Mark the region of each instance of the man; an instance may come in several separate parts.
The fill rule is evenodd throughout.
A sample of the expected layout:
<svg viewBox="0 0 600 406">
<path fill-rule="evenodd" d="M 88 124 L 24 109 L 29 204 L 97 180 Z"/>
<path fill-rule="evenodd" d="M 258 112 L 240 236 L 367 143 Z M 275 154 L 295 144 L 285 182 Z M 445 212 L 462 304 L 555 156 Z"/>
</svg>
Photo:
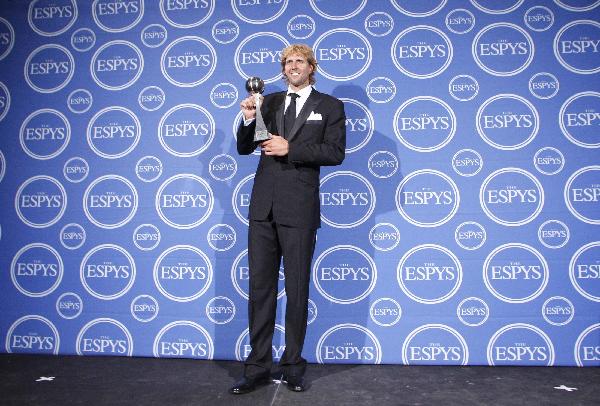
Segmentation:
<svg viewBox="0 0 600 406">
<path fill-rule="evenodd" d="M 283 256 L 287 300 L 285 318 L 285 349 L 279 364 L 288 388 L 300 392 L 306 389 L 304 378 L 306 360 L 301 357 L 307 324 L 309 281 L 317 229 L 320 225 L 319 178 L 320 166 L 341 164 L 345 156 L 346 131 L 343 103 L 334 97 L 319 92 L 312 87 L 317 64 L 311 48 L 305 45 L 291 45 L 283 50 L 281 62 L 284 79 L 288 85 L 288 91 L 266 95 L 261 104 L 261 112 L 271 139 L 260 143 L 261 155 L 254 181 L 249 211 L 248 253 L 250 273 L 248 310 L 251 352 L 245 361 L 244 376 L 229 390 L 233 395 L 251 392 L 259 385 L 270 382 L 270 371 L 272 364 L 272 340 L 275 324 L 279 268 Z M 244 155 L 252 153 L 258 145 L 254 141 L 256 106 L 252 96 L 240 102 L 245 121 L 240 125 L 237 135 L 237 153 Z"/>
</svg>

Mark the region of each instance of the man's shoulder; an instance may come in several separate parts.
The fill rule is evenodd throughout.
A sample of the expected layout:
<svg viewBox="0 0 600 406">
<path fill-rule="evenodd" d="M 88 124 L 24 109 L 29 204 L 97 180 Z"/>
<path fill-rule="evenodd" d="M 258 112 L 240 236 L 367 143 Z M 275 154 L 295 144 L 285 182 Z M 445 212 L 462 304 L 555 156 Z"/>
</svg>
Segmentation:
<svg viewBox="0 0 600 406">
<path fill-rule="evenodd" d="M 343 102 L 334 96 L 331 95 L 326 93 L 319 92 L 315 89 L 312 91 L 317 93 L 315 94 L 321 99 L 321 103 L 323 103 L 342 106 Z"/>
</svg>

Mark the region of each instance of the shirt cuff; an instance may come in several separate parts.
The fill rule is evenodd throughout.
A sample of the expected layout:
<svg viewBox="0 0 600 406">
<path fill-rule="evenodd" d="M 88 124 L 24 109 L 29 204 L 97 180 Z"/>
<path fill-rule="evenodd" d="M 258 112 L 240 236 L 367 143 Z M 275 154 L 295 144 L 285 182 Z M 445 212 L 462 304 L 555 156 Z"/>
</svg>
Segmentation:
<svg viewBox="0 0 600 406">
<path fill-rule="evenodd" d="M 249 126 L 255 119 L 256 118 L 251 118 L 247 120 L 244 120 L 243 125 L 245 126 Z"/>
</svg>

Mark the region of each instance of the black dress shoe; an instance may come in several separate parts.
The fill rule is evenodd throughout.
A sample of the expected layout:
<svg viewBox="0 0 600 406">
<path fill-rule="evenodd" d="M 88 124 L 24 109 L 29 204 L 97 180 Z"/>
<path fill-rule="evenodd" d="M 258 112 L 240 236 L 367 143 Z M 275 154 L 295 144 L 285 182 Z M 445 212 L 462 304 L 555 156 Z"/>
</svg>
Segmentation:
<svg viewBox="0 0 600 406">
<path fill-rule="evenodd" d="M 236 395 L 249 393 L 255 390 L 259 386 L 267 384 L 271 381 L 269 374 L 264 376 L 252 377 L 244 377 L 235 383 L 229 390 L 229 394 L 236 394 Z"/>
<path fill-rule="evenodd" d="M 286 382 L 286 385 L 289 390 L 296 392 L 302 392 L 306 390 L 307 388 L 306 382 L 303 376 L 302 376 L 283 375 L 282 380 Z"/>
</svg>

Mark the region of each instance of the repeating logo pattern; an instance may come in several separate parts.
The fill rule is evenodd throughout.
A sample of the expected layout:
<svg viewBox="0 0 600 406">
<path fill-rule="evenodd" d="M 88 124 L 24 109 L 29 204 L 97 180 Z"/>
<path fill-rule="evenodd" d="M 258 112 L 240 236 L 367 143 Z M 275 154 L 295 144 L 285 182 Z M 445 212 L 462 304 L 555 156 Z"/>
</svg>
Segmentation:
<svg viewBox="0 0 600 406">
<path fill-rule="evenodd" d="M 6 270 L 0 284 L 0 327 L 4 352 L 244 360 L 250 351 L 246 317 L 250 271 L 247 247 L 248 213 L 260 149 L 247 156 L 238 156 L 235 139 L 247 77 L 261 76 L 269 93 L 285 90 L 280 61 L 282 48 L 298 41 L 313 46 L 318 62 L 316 89 L 341 99 L 346 113 L 346 158 L 341 167 L 321 167 L 320 192 L 321 223 L 312 264 L 307 337 L 303 355 L 309 362 L 430 365 L 474 365 L 600 366 L 600 159 L 600 2 L 596 0 L 421 0 L 228 0 L 34 0 L 0 2 L 0 269 Z M 283 312 L 277 314 L 272 354 L 276 362 L 285 349 Z M 277 272 L 279 308 L 286 306 L 284 262 Z"/>
</svg>

